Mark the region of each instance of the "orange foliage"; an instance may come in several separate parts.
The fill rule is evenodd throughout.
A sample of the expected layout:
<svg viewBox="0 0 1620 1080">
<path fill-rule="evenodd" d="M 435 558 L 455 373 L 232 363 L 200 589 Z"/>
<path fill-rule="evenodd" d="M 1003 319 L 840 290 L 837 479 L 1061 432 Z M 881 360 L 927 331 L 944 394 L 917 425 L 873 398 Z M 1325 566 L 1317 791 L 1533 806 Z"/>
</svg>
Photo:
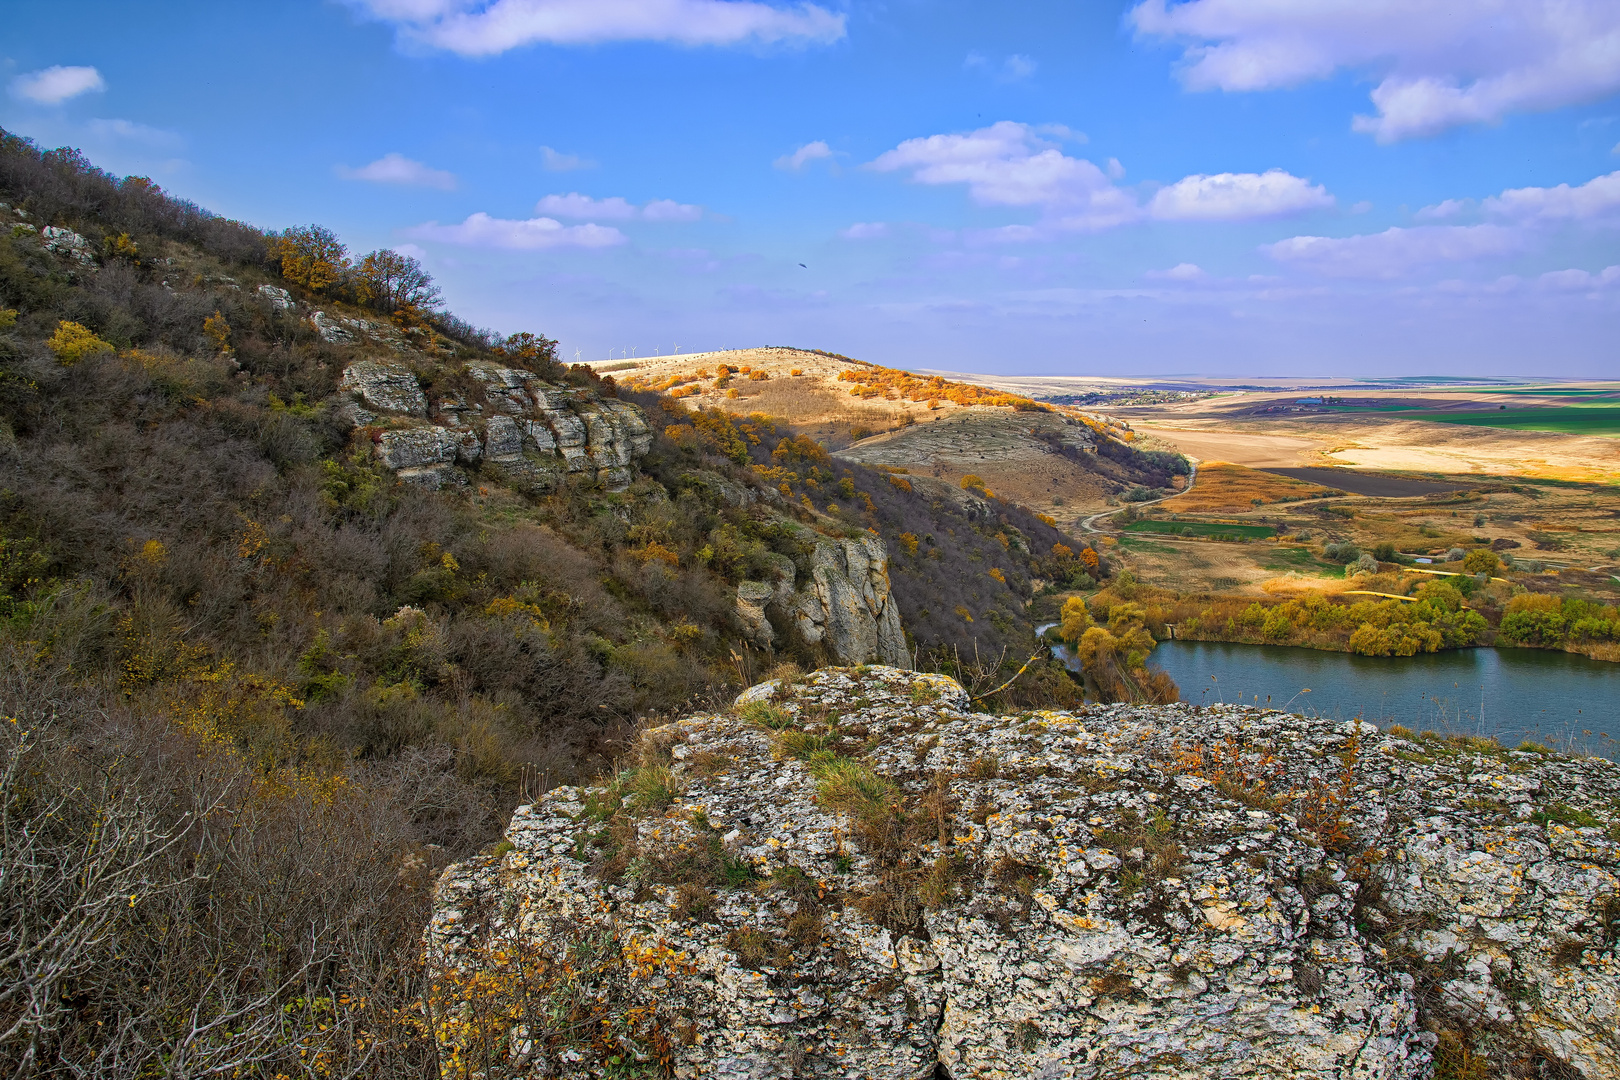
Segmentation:
<svg viewBox="0 0 1620 1080">
<path fill-rule="evenodd" d="M 844 370 L 837 380 L 856 384 L 851 391 L 851 395 L 863 398 L 883 396 L 893 400 L 927 401 L 930 409 L 937 408 L 941 398 L 959 405 L 1006 406 L 1028 410 L 1049 408 L 1028 398 L 974 385 L 947 380 L 940 376 L 921 377 L 905 371 L 872 366 L 859 369 Z"/>
</svg>

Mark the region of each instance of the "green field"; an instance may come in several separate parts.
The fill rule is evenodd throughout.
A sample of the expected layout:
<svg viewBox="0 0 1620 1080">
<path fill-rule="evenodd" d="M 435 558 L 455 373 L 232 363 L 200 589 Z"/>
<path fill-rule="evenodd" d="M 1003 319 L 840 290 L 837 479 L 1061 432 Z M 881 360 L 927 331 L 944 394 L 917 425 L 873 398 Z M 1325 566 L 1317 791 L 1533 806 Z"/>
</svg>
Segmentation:
<svg viewBox="0 0 1620 1080">
<path fill-rule="evenodd" d="M 1209 522 L 1141 520 L 1127 525 L 1125 531 L 1135 533 L 1148 533 L 1164 535 L 1187 535 L 1189 531 L 1193 537 L 1219 537 L 1231 539 L 1268 538 L 1276 533 L 1271 526 L 1230 524 Z"/>
<path fill-rule="evenodd" d="M 1592 436 L 1620 436 L 1620 406 L 1606 402 L 1601 404 L 1461 412 L 1434 413 L 1422 415 L 1421 419 L 1437 422 L 1530 431 L 1539 431 Z"/>
<path fill-rule="evenodd" d="M 1173 546 L 1136 537 L 1121 537 L 1120 545 L 1129 551 L 1139 553 L 1169 555 L 1178 554 L 1178 549 Z"/>
<path fill-rule="evenodd" d="M 1322 561 L 1308 548 L 1279 546 L 1270 550 L 1259 559 L 1259 565 L 1265 569 L 1277 571 L 1297 571 L 1327 577 L 1343 577 L 1343 565 Z"/>
</svg>

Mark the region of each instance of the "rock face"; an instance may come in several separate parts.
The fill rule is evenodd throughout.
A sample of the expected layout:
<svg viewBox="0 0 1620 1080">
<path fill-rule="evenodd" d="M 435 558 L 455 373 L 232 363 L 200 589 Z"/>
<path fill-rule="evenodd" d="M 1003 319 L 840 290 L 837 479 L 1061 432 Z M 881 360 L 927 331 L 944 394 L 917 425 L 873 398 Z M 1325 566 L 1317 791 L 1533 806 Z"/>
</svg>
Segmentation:
<svg viewBox="0 0 1620 1080">
<path fill-rule="evenodd" d="M 56 226 L 46 226 L 42 233 L 44 246 L 52 252 L 72 258 L 85 266 L 94 265 L 94 249 L 88 239 L 72 230 Z"/>
<path fill-rule="evenodd" d="M 796 568 L 786 556 L 776 556 L 769 582 L 745 581 L 738 585 L 736 610 L 751 638 L 762 647 L 782 644 L 768 614 L 774 612 L 810 645 L 822 642 L 841 663 L 856 665 L 877 662 L 907 668 L 910 659 L 897 607 L 891 593 L 886 546 L 879 536 L 869 535 L 854 539 L 816 538 L 810 558 L 810 572 L 806 581 L 795 586 Z"/>
<path fill-rule="evenodd" d="M 530 956 L 532 972 L 568 958 L 568 986 L 613 1004 L 603 1048 L 546 1019 L 546 997 L 448 998 L 464 1021 L 445 1029 L 450 1050 L 469 1050 L 470 1032 L 495 1030 L 492 1075 L 599 1076 L 604 1054 L 664 1059 L 677 1077 L 1166 1077 L 1429 1078 L 1440 1058 L 1451 1075 L 1620 1076 L 1619 846 L 1593 814 L 1616 817 L 1620 771 L 1612 762 L 1506 751 L 1479 741 L 1389 738 L 1370 726 L 1223 706 L 1104 706 L 1012 716 L 978 715 L 953 681 L 889 668 L 836 669 L 748 690 L 731 713 L 693 716 L 643 734 L 635 766 L 600 788 L 557 788 L 514 814 L 503 853 L 450 867 L 440 881 L 427 940 L 449 986 L 492 986 L 494 957 Z"/>
<path fill-rule="evenodd" d="M 639 407 L 544 381 L 529 372 L 481 364 L 469 364 L 466 371 L 482 402 L 454 394 L 431 404 L 414 373 L 401 365 L 364 360 L 345 368 L 339 388 L 351 398 L 345 412 L 355 424 L 373 426 L 378 457 L 402 479 L 434 487 L 466 481 L 457 467 L 480 466 L 500 480 L 526 490 L 548 491 L 566 474 L 601 482 L 613 491 L 626 487 L 633 476 L 635 463 L 650 450 L 652 434 Z"/>
</svg>

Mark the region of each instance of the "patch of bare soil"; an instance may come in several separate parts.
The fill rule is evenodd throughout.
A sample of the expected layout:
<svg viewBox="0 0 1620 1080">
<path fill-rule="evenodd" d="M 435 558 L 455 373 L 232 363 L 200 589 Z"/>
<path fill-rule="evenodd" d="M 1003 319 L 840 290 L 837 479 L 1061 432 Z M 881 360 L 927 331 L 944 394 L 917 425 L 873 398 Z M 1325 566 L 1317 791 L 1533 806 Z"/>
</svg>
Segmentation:
<svg viewBox="0 0 1620 1080">
<path fill-rule="evenodd" d="M 1264 471 L 1328 488 L 1335 488 L 1355 494 L 1381 497 L 1404 498 L 1467 489 L 1475 485 L 1465 481 L 1431 481 L 1387 476 L 1348 469 L 1328 468 L 1273 468 Z"/>
</svg>

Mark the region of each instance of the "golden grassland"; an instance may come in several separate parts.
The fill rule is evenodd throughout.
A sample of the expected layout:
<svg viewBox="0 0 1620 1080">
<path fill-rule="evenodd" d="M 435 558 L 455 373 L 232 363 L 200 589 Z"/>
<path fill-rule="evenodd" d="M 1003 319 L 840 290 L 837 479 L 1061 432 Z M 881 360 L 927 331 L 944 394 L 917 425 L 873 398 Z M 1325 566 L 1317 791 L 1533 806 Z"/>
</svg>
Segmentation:
<svg viewBox="0 0 1620 1080">
<path fill-rule="evenodd" d="M 1181 513 L 1216 512 L 1239 513 L 1250 511 L 1256 506 L 1321 495 L 1327 489 L 1300 480 L 1265 472 L 1224 461 L 1207 461 L 1200 464 L 1196 483 L 1193 490 L 1175 500 L 1174 505 Z"/>
</svg>

